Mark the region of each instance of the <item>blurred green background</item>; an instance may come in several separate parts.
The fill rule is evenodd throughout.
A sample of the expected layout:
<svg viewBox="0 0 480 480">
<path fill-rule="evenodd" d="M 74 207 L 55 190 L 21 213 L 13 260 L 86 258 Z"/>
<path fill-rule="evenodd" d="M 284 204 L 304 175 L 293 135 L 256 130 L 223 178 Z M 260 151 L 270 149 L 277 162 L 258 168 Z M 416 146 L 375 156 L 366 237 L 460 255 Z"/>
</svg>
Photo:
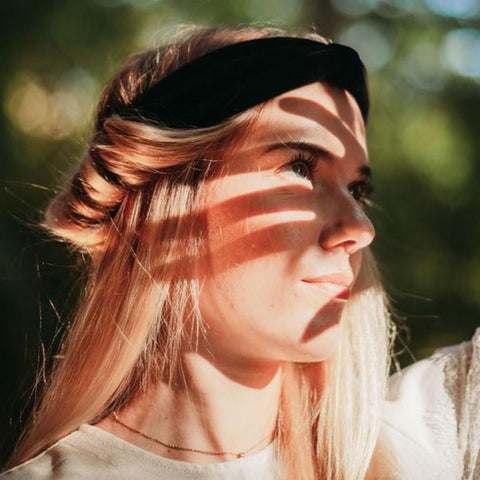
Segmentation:
<svg viewBox="0 0 480 480">
<path fill-rule="evenodd" d="M 407 326 L 397 347 L 402 365 L 431 354 L 434 348 L 468 339 L 480 321 L 480 223 L 477 216 L 480 209 L 480 120 L 480 0 L 36 0 L 3 0 L 0 5 L 0 169 L 1 208 L 0 279 L 1 316 L 0 357 L 1 372 L 0 419 L 1 456 L 5 456 L 19 428 L 22 409 L 27 413 L 31 400 L 25 393 L 34 380 L 35 369 L 59 343 L 56 335 L 68 319 L 65 314 L 73 301 L 79 274 L 76 259 L 61 245 L 49 240 L 37 227 L 43 207 L 84 150 L 94 106 L 104 83 L 129 54 L 161 42 L 178 23 L 239 25 L 252 22 L 282 27 L 311 29 L 357 49 L 369 69 L 373 104 L 369 129 L 369 145 L 376 189 L 374 200 L 377 206 L 370 211 L 378 231 L 374 247 L 398 319 Z"/>
</svg>

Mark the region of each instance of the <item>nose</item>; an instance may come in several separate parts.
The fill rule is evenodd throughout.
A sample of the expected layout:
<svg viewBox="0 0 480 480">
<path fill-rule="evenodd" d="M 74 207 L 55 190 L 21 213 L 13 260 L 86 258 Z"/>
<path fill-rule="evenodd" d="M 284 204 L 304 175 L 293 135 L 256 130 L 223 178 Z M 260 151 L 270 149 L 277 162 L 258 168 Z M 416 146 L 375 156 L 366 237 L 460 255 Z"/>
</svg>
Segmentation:
<svg viewBox="0 0 480 480">
<path fill-rule="evenodd" d="M 323 249 L 328 250 L 343 248 L 347 254 L 352 254 L 361 249 L 369 245 L 373 240 L 375 236 L 375 229 L 372 223 L 358 202 L 350 196 L 344 201 L 335 202 L 331 211 L 331 215 L 328 222 L 324 223 L 319 238 L 319 243 Z"/>
</svg>

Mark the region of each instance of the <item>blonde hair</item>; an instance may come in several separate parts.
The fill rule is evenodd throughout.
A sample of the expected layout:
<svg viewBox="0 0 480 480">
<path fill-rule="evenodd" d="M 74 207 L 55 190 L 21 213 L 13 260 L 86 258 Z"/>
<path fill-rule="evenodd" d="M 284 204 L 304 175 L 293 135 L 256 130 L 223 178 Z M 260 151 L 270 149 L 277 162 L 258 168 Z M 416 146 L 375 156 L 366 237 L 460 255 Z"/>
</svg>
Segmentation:
<svg viewBox="0 0 480 480">
<path fill-rule="evenodd" d="M 217 171 L 221 155 L 247 133 L 255 118 L 256 109 L 245 112 L 217 126 L 194 130 L 174 130 L 123 119 L 111 114 L 173 70 L 210 50 L 239 41 L 268 36 L 291 35 L 275 29 L 246 28 L 234 29 L 197 27 L 167 46 L 137 55 L 123 67 L 104 92 L 98 108 L 95 133 L 78 171 L 50 205 L 45 215 L 45 228 L 89 257 L 87 284 L 44 391 L 9 461 L 9 467 L 29 459 L 84 423 L 95 423 L 148 388 L 159 376 L 173 378 L 183 346 L 194 339 L 185 331 L 202 331 L 202 321 L 198 306 L 198 287 L 192 266 L 207 233 L 202 211 L 198 209 L 197 194 L 202 182 Z M 290 364 L 285 371 L 279 418 L 278 456 L 283 478 L 332 480 L 373 478 L 378 465 L 386 469 L 385 446 L 379 438 L 381 405 L 386 393 L 393 329 L 388 312 L 387 301 L 372 254 L 365 248 L 360 274 L 354 286 L 353 297 L 343 315 L 344 332 L 337 353 L 326 362 L 311 364 Z M 304 35 L 324 42 L 320 36 Z"/>
</svg>

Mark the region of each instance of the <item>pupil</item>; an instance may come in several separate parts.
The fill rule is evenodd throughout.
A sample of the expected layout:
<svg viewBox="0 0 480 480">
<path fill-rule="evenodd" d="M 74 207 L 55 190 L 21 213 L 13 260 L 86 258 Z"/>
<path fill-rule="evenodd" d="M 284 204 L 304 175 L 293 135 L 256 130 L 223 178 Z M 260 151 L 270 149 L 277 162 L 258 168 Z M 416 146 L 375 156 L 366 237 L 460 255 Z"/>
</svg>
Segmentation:
<svg viewBox="0 0 480 480">
<path fill-rule="evenodd" d="M 303 162 L 295 162 L 297 163 L 293 164 L 293 171 L 298 175 L 304 177 L 308 176 L 308 170 L 306 166 Z"/>
</svg>

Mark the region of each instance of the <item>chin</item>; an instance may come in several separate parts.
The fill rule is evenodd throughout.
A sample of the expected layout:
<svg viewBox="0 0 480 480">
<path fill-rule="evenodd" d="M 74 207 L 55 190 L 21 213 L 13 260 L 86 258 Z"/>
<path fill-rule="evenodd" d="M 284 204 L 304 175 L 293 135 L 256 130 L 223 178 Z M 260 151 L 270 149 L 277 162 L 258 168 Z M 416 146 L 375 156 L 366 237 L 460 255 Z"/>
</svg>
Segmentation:
<svg viewBox="0 0 480 480">
<path fill-rule="evenodd" d="M 340 321 L 336 321 L 318 333 L 302 340 L 295 353 L 295 358 L 290 360 L 296 363 L 311 363 L 324 361 L 336 353 L 339 345 L 343 329 Z"/>
</svg>

